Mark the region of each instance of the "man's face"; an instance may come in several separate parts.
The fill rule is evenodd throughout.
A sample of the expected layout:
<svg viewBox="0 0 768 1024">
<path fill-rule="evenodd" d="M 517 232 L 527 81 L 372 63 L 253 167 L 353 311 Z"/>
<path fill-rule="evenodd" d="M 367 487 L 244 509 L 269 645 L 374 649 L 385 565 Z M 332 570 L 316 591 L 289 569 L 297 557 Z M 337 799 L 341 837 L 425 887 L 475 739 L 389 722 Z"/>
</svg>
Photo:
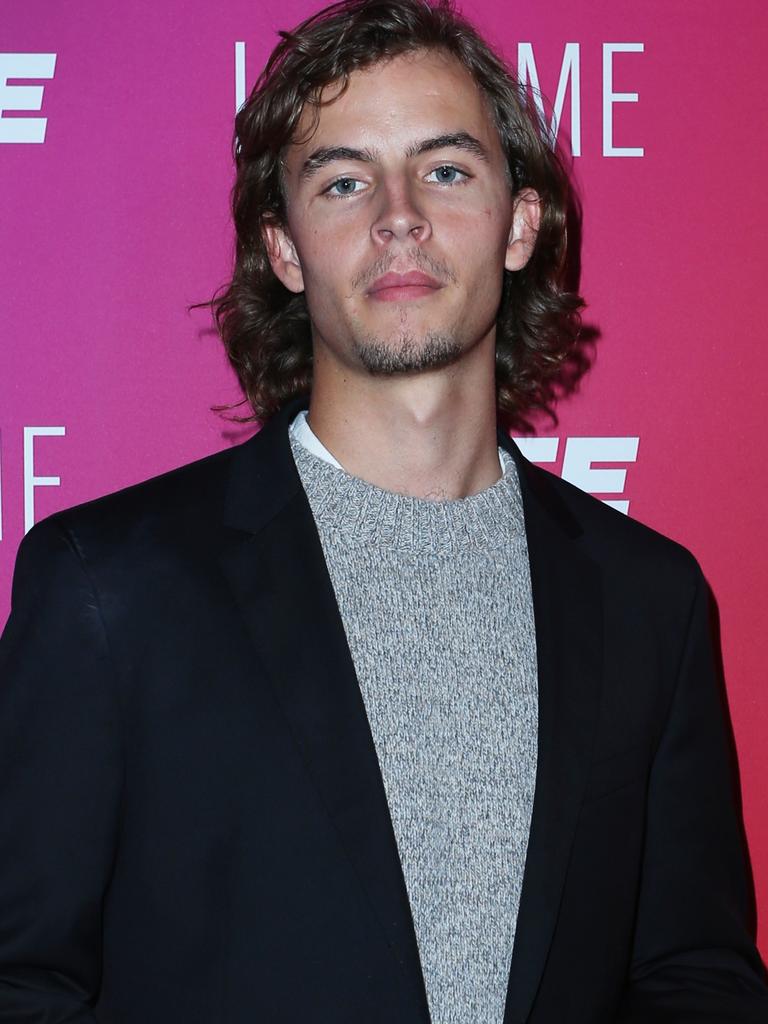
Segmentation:
<svg viewBox="0 0 768 1024">
<path fill-rule="evenodd" d="M 287 228 L 265 228 L 273 269 L 291 291 L 305 291 L 315 345 L 350 371 L 387 374 L 417 371 L 450 364 L 486 338 L 493 342 L 504 268 L 518 269 L 529 257 L 537 211 L 535 200 L 514 205 L 498 136 L 478 87 L 458 62 L 435 51 L 402 56 L 351 75 L 347 91 L 320 109 L 318 125 L 311 138 L 289 147 L 285 162 Z M 322 99 L 337 95 L 338 87 L 327 88 Z M 305 111 L 297 138 L 309 122 Z"/>
</svg>

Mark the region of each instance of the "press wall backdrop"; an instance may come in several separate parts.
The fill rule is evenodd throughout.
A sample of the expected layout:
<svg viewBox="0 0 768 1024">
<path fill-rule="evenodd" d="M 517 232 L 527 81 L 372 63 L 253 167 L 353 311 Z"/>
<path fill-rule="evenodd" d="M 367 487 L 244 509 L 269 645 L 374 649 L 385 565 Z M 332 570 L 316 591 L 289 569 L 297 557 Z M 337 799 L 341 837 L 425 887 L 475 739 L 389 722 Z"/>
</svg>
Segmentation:
<svg viewBox="0 0 768 1024">
<path fill-rule="evenodd" d="M 559 423 L 542 422 L 536 437 L 520 441 L 530 457 L 694 550 L 719 604 L 722 649 L 758 903 L 761 952 L 768 958 L 768 760 L 766 483 L 766 277 L 768 117 L 764 72 L 768 11 L 762 0 L 636 0 L 630 5 L 604 0 L 467 0 L 461 6 L 527 81 L 546 95 L 583 204 L 582 291 L 588 302 L 584 323 L 595 332 L 592 367 L 576 393 L 558 406 Z M 4 11 L 0 49 L 0 624 L 6 620 L 14 555 L 26 528 L 52 512 L 127 485 L 242 440 L 247 432 L 210 411 L 210 405 L 234 401 L 239 395 L 206 311 L 185 312 L 226 280 L 233 252 L 227 200 L 233 174 L 230 146 L 234 114 L 277 40 L 276 29 L 291 27 L 321 4 L 304 0 L 180 0 L 62 3 L 28 0 Z"/>
</svg>

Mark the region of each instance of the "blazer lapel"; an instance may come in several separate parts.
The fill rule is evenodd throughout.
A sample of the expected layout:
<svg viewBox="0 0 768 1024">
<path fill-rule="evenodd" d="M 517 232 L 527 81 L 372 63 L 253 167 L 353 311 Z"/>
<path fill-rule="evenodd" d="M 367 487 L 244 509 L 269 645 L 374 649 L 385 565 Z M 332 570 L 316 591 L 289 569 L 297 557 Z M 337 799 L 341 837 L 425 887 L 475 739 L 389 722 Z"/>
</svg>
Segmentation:
<svg viewBox="0 0 768 1024">
<path fill-rule="evenodd" d="M 224 520 L 233 529 L 232 540 L 221 556 L 221 565 L 233 591 L 285 718 L 320 798 L 335 825 L 351 865 L 368 896 L 375 916 L 402 971 L 406 1000 L 414 1012 L 403 1020 L 429 1022 L 427 1002 L 408 898 L 373 739 L 313 516 L 294 464 L 288 438 L 289 422 L 305 402 L 295 398 L 280 410 L 257 435 L 235 451 Z"/>
<path fill-rule="evenodd" d="M 532 818 L 503 1024 L 517 1024 L 528 1017 L 540 983 L 553 935 L 580 804 L 586 782 L 601 692 L 603 632 L 601 580 L 599 569 L 580 546 L 581 529 L 553 487 L 549 474 L 527 462 L 509 437 L 499 431 L 499 443 L 514 457 L 521 483 L 531 574 L 537 649 L 539 705 L 538 763 Z"/>
</svg>

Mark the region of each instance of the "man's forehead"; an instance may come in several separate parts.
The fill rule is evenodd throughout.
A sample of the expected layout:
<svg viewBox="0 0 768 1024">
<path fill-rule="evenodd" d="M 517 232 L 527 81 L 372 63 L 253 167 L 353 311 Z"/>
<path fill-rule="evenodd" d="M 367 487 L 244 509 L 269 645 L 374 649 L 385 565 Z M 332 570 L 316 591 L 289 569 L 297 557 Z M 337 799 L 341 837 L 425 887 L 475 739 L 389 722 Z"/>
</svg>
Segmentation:
<svg viewBox="0 0 768 1024">
<path fill-rule="evenodd" d="M 401 135 L 412 125 L 414 134 L 404 149 L 412 153 L 422 139 L 461 133 L 477 138 L 486 150 L 495 148 L 494 140 L 498 138 L 487 102 L 472 77 L 456 58 L 443 52 L 421 50 L 387 59 L 354 71 L 349 75 L 346 89 L 337 81 L 326 86 L 319 95 L 319 102 L 305 104 L 291 143 L 286 154 L 294 165 L 298 160 L 303 164 L 310 153 L 321 145 L 342 148 L 364 143 L 365 139 L 352 137 L 357 133 L 378 137 L 384 144 L 393 134 Z"/>
</svg>

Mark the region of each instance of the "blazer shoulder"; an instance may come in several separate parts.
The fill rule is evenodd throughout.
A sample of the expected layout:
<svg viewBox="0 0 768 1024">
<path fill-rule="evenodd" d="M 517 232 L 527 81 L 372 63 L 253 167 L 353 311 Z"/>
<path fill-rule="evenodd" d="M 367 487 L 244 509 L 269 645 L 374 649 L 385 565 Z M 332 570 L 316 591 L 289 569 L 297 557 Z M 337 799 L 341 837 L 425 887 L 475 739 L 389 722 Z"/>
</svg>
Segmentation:
<svg viewBox="0 0 768 1024">
<path fill-rule="evenodd" d="M 580 532 L 580 539 L 586 550 L 599 562 L 611 564 L 620 570 L 642 577 L 671 574 L 689 585 L 697 585 L 702 575 L 698 560 L 686 546 L 632 517 L 608 505 L 601 500 L 547 470 L 527 462 L 526 471 L 539 490 L 549 491 L 554 504 L 559 504 Z"/>
<path fill-rule="evenodd" d="M 123 550 L 133 539 L 178 536 L 196 531 L 220 517 L 231 463 L 238 445 L 198 459 L 131 485 L 54 513 L 39 522 L 30 530 L 25 539 L 27 546 L 47 542 L 42 538 L 59 532 L 70 538 L 77 547 L 97 549 L 101 545 L 119 545 Z"/>
</svg>

